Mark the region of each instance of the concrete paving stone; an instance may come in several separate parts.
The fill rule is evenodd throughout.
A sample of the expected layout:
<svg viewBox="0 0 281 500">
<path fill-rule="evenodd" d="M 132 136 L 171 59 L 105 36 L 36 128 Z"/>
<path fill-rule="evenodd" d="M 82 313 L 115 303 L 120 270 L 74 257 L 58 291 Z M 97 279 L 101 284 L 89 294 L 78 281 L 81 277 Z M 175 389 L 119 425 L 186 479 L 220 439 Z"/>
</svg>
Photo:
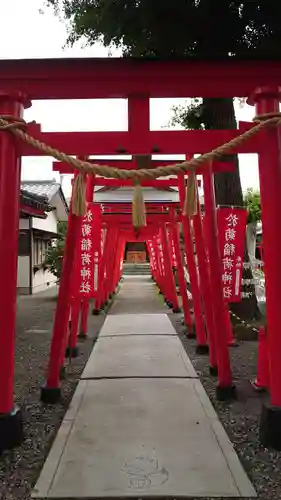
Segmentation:
<svg viewBox="0 0 281 500">
<path fill-rule="evenodd" d="M 100 498 L 174 498 L 183 497 L 254 498 L 256 494 L 215 412 L 207 395 L 166 314 L 168 309 L 155 292 L 155 287 L 147 277 L 133 276 L 125 279 L 112 309 L 83 373 L 84 380 L 80 381 L 37 483 L 32 496 L 37 498 L 90 500 Z"/>
<path fill-rule="evenodd" d="M 171 310 L 167 307 L 165 303 L 160 301 L 160 300 L 154 293 L 154 296 L 151 300 L 148 296 L 145 301 L 145 303 L 143 299 L 137 299 L 133 297 L 128 297 L 132 294 L 128 293 L 126 296 L 118 295 L 110 311 L 110 315 L 131 314 L 139 314 L 148 313 L 152 314 L 161 313 L 171 313 Z"/>
<path fill-rule="evenodd" d="M 162 299 L 157 294 L 155 285 L 148 276 L 125 276 L 120 290 L 110 311 L 111 315 L 127 314 L 158 313 L 167 313 L 170 311 Z"/>
<path fill-rule="evenodd" d="M 108 315 L 103 326 L 99 336 L 102 337 L 106 336 L 133 335 L 155 335 L 159 334 L 172 335 L 177 335 L 175 330 L 167 315 L 168 314 L 139 314 L 132 316 L 132 314 L 119 314 L 117 315 Z"/>
<path fill-rule="evenodd" d="M 179 338 L 175 336 L 163 336 L 159 335 L 151 336 L 148 335 L 144 336 L 124 336 L 102 337 L 98 339 L 82 375 L 82 379 L 88 378 L 147 377 L 197 377 L 195 370 L 183 348 Z"/>
<path fill-rule="evenodd" d="M 176 497 L 247 498 L 257 496 L 237 458 L 236 454 L 225 433 L 199 380 L 179 379 L 126 380 L 81 381 L 77 390 L 33 493 L 33 498 L 66 498 L 77 499 L 114 498 Z"/>
</svg>

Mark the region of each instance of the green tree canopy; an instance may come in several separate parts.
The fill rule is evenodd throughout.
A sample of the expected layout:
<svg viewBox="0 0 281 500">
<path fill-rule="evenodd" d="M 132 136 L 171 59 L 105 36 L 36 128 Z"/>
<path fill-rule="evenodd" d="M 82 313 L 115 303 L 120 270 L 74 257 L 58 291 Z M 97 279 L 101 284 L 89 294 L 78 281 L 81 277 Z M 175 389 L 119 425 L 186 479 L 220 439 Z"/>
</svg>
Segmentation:
<svg viewBox="0 0 281 500">
<path fill-rule="evenodd" d="M 107 47 L 115 46 L 122 49 L 123 55 L 169 57 L 242 57 L 264 56 L 269 57 L 281 55 L 281 29 L 279 21 L 279 8 L 277 2 L 257 0 L 246 1 L 236 0 L 178 0 L 174 2 L 169 0 L 46 0 L 47 4 L 53 6 L 59 14 L 69 21 L 69 30 L 68 43 L 72 44 L 78 40 L 82 40 L 90 45 L 100 41 Z M 206 99 L 202 96 L 195 96 L 204 99 L 198 103 L 193 103 L 193 108 L 187 110 L 187 120 L 197 128 L 200 123 L 206 128 L 232 129 L 237 127 L 232 99 Z M 232 204 L 241 205 L 243 201 L 237 158 L 236 160 L 237 172 L 217 174 L 215 179 L 217 200 L 220 205 Z M 183 122 L 185 117 L 182 112 Z"/>
<path fill-rule="evenodd" d="M 244 196 L 244 204 L 248 211 L 248 223 L 255 222 L 257 222 L 261 220 L 261 211 L 260 192 L 251 188 L 249 188 L 246 192 Z"/>
<path fill-rule="evenodd" d="M 73 44 L 80 39 L 90 45 L 101 41 L 105 47 L 120 47 L 124 56 L 181 57 L 253 57 L 259 56 L 268 58 L 281 56 L 281 29 L 279 4 L 274 0 L 183 0 L 46 0 L 47 4 L 53 6 L 59 14 L 69 21 L 68 43 Z M 233 103 L 233 99 L 223 99 L 218 96 L 214 99 L 195 96 L 203 100 L 193 104 L 193 109 L 187 109 L 186 118 L 189 128 L 203 127 L 207 129 L 232 129 L 237 128 Z M 237 157 L 233 158 L 236 168 L 234 172 L 216 174 L 215 181 L 217 203 L 221 205 L 243 205 L 243 198 Z"/>
<path fill-rule="evenodd" d="M 213 56 L 240 56 L 257 54 L 268 57 L 281 56 L 281 30 L 279 18 L 280 14 L 278 3 L 272 0 L 245 0 L 179 0 L 175 2 L 168 0 L 47 0 L 47 4 L 51 5 L 70 22 L 70 30 L 68 40 L 70 44 L 82 38 L 91 45 L 101 40 L 105 46 L 122 47 L 124 54 L 138 56 L 199 56 L 204 57 Z"/>
<path fill-rule="evenodd" d="M 49 248 L 46 255 L 44 264 L 50 271 L 53 275 L 60 279 L 62 268 L 62 264 L 65 245 L 65 240 L 67 228 L 67 222 L 58 222 L 58 237 Z"/>
</svg>

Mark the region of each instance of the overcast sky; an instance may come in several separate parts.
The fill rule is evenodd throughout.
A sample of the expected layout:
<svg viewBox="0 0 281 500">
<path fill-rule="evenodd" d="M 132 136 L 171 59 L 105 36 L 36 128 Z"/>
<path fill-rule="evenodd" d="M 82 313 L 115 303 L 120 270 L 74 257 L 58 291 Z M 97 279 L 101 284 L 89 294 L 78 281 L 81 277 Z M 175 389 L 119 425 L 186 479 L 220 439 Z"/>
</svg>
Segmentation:
<svg viewBox="0 0 281 500">
<path fill-rule="evenodd" d="M 63 48 L 66 37 L 66 25 L 56 17 L 50 9 L 44 9 L 44 14 L 40 13 L 40 9 L 44 6 L 44 0 L 1 0 L 0 59 L 42 58 L 53 57 L 108 57 L 108 50 L 99 45 L 83 48 L 78 44 L 72 48 Z M 41 123 L 43 131 L 65 131 L 126 130 L 127 122 L 126 102 L 121 100 L 95 100 L 91 101 L 33 101 L 33 106 L 27 111 L 25 117 L 28 121 L 35 120 Z M 27 180 L 56 178 L 56 174 L 52 172 L 52 160 L 48 158 L 34 158 L 24 158 L 23 163 L 22 177 Z M 171 106 L 180 102 L 180 99 L 153 99 L 151 103 L 151 129 L 158 130 L 167 124 L 171 116 Z M 250 187 L 259 188 L 258 172 L 256 155 L 240 155 L 240 171 L 243 191 Z M 236 112 L 238 120 L 252 120 L 255 109 L 246 105 L 241 110 L 238 106 Z M 69 194 L 69 179 L 65 178 L 64 187 L 67 197 Z"/>
</svg>

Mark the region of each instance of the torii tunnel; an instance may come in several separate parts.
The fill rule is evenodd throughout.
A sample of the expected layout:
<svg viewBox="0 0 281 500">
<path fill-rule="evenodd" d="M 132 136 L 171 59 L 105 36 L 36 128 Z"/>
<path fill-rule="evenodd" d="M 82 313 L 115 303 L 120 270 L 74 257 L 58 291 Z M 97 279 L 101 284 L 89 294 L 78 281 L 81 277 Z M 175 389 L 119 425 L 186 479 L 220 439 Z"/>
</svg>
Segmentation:
<svg viewBox="0 0 281 500">
<path fill-rule="evenodd" d="M 281 278 L 279 259 L 281 176 L 279 125 L 261 127 L 242 142 L 240 136 L 256 127 L 255 123 L 240 122 L 237 130 L 172 130 L 150 131 L 150 98 L 207 97 L 248 97 L 248 103 L 254 106 L 260 121 L 279 116 L 281 62 L 259 61 L 241 61 L 231 58 L 225 61 L 124 59 L 98 59 L 0 60 L 0 118 L 14 123 L 14 127 L 0 126 L 0 272 L 3 284 L 0 291 L 0 449 L 11 448 L 22 442 L 23 424 L 21 411 L 14 404 L 14 353 L 16 306 L 17 258 L 21 157 L 51 154 L 38 141 L 66 154 L 82 159 L 96 156 L 131 155 L 133 160 L 96 161 L 123 170 L 150 168 L 172 164 L 151 159 L 152 155 L 186 155 L 187 161 L 199 154 L 204 155 L 233 140 L 230 154 L 253 153 L 258 154 L 265 263 L 268 338 L 270 366 L 270 404 L 262 407 L 261 442 L 281 449 L 281 309 L 279 303 L 279 289 Z M 177 269 L 183 311 L 188 335 L 196 334 L 198 352 L 209 352 L 211 374 L 218 376 L 217 397 L 222 400 L 235 397 L 236 392 L 230 364 L 229 347 L 232 341 L 231 326 L 222 283 L 222 262 L 219 245 L 214 180 L 215 172 L 232 172 L 235 166 L 220 155 L 214 156 L 212 161 L 201 162 L 195 173 L 203 178 L 205 212 L 203 221 L 195 182 L 196 208 L 194 214 L 186 214 L 184 208 L 190 171 L 179 168 L 177 175 L 138 179 L 141 186 L 161 189 L 178 188 L 179 198 L 177 203 L 146 204 L 146 225 L 135 229 L 132 223 L 130 202 L 117 206 L 109 204 L 102 207 L 95 202 L 94 187 L 99 185 L 117 187 L 134 185 L 134 177 L 125 180 L 112 175 L 85 173 L 87 212 L 84 218 L 74 214 L 71 207 L 46 382 L 41 391 L 42 402 L 54 404 L 61 398 L 61 372 L 67 347 L 75 350 L 81 308 L 82 334 L 86 334 L 89 300 L 94 298 L 94 311 L 98 312 L 115 291 L 121 276 L 125 242 L 135 240 L 147 242 L 152 275 L 168 303 L 175 312 L 180 310 L 172 267 Z M 15 126 L 20 127 L 24 111 L 35 100 L 66 99 L 105 99 L 110 98 L 128 99 L 128 130 L 121 132 L 42 132 L 40 123 L 27 123 L 25 131 L 33 140 L 16 136 Z M 78 175 L 67 159 L 63 162 L 53 164 L 56 171 Z M 185 276 L 185 263 L 188 269 L 194 312 L 194 325 L 191 315 Z M 87 287 L 78 272 L 82 260 L 86 262 L 82 276 L 94 276 L 91 284 Z M 181 252 L 179 238 L 180 224 L 183 230 L 185 255 Z M 70 310 L 72 314 L 70 341 L 67 334 Z M 197 263 L 194 258 L 194 240 L 196 248 Z"/>
</svg>

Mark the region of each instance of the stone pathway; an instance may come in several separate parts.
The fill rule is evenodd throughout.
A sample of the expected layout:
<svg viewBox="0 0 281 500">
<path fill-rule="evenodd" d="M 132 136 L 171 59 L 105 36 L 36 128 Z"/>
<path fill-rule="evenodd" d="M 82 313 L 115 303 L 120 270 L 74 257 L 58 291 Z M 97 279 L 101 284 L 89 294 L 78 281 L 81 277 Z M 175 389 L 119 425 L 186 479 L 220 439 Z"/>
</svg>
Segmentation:
<svg viewBox="0 0 281 500">
<path fill-rule="evenodd" d="M 33 493 L 33 498 L 71 499 L 150 498 L 227 498 L 256 497 L 255 492 L 244 471 L 233 448 L 169 319 L 166 306 L 159 301 L 153 283 L 146 277 L 126 277 L 111 313 L 107 317 L 73 398 Z"/>
<path fill-rule="evenodd" d="M 152 281 L 149 276 L 125 276 L 121 289 L 109 313 L 115 315 L 124 314 L 163 313 L 170 313 L 171 310 L 165 304 L 162 296 L 158 296 L 155 290 L 155 285 Z"/>
</svg>

